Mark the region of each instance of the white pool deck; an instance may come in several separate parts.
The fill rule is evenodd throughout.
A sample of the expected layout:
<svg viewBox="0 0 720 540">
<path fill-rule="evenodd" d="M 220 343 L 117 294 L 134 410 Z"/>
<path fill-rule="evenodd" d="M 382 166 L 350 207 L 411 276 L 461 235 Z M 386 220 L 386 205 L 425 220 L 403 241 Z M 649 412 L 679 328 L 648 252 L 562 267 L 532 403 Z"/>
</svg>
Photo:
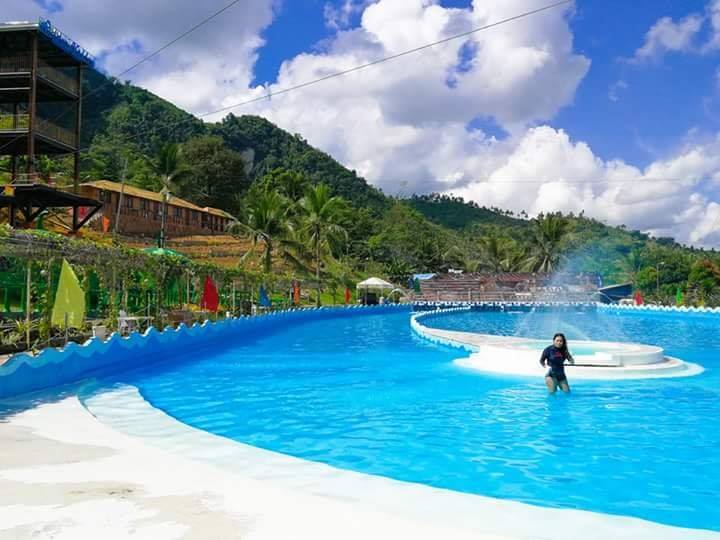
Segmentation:
<svg viewBox="0 0 720 540">
<path fill-rule="evenodd" d="M 86 408 L 74 395 L 53 403 L 42 404 L 6 418 L 0 426 L 0 539 L 109 539 L 327 539 L 553 539 L 720 540 L 720 533 L 671 527 L 633 518 L 574 510 L 542 508 L 511 501 L 471 495 L 346 471 L 251 447 L 189 427 L 149 405 L 133 387 L 124 386 L 88 399 Z"/>
</svg>

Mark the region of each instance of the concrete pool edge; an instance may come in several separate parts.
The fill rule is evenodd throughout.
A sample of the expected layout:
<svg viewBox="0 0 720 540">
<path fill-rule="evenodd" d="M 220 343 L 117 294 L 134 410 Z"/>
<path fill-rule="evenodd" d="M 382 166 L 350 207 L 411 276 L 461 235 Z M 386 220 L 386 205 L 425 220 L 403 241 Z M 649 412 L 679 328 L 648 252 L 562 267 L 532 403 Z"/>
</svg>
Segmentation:
<svg viewBox="0 0 720 540">
<path fill-rule="evenodd" d="M 84 398 L 84 405 L 101 423 L 118 432 L 184 458 L 281 489 L 336 501 L 343 501 L 358 509 L 370 509 L 449 533 L 448 538 L 485 535 L 480 537 L 527 539 L 545 537 L 545 532 L 552 530 L 554 539 L 567 540 L 580 537 L 591 540 L 604 538 L 662 539 L 673 540 L 691 537 L 699 539 L 720 539 L 718 532 L 669 526 L 632 517 L 611 515 L 579 510 L 538 507 L 518 502 L 462 493 L 339 469 L 243 444 L 193 428 L 174 419 L 144 400 L 136 388 L 124 385 Z"/>
</svg>

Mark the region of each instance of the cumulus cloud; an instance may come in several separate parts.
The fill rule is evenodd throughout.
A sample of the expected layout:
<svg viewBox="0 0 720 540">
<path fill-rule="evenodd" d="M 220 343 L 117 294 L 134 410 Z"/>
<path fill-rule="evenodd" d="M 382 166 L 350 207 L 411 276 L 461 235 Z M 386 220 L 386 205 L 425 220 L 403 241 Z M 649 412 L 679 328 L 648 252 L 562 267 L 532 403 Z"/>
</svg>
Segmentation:
<svg viewBox="0 0 720 540">
<path fill-rule="evenodd" d="M 710 0 L 706 5 L 704 11 L 691 13 L 677 22 L 667 16 L 659 19 L 646 33 L 643 45 L 635 51 L 634 55 L 629 61 L 633 63 L 640 63 L 659 58 L 667 52 L 679 52 L 697 54 L 707 54 L 720 49 L 720 0 Z M 704 42 L 699 42 L 699 37 L 706 28 L 709 36 Z"/>
<path fill-rule="evenodd" d="M 530 129 L 501 159 L 502 164 L 488 175 L 454 191 L 458 195 L 491 206 L 499 206 L 518 211 L 527 209 L 532 215 L 551 211 L 582 212 L 615 225 L 624 225 L 649 232 L 656 236 L 673 236 L 681 241 L 706 246 L 717 245 L 719 238 L 712 226 L 712 216 L 717 214 L 716 204 L 709 201 L 708 194 L 717 194 L 718 176 L 720 169 L 720 136 L 702 144 L 688 145 L 666 160 L 659 160 L 642 169 L 619 160 L 605 161 L 595 156 L 587 144 L 572 141 L 566 132 L 545 126 Z"/>
</svg>

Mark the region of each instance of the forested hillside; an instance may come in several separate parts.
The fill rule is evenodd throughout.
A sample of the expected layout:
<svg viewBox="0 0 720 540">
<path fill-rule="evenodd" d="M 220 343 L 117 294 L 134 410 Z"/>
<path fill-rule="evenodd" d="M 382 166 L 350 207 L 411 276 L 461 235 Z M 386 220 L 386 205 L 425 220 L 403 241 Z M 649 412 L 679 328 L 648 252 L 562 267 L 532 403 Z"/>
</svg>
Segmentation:
<svg viewBox="0 0 720 540">
<path fill-rule="evenodd" d="M 120 180 L 124 169 L 129 183 L 158 191 L 170 177 L 160 167 L 176 145 L 177 159 L 170 187 L 173 192 L 203 206 L 215 206 L 231 212 L 246 224 L 263 212 L 266 218 L 281 219 L 298 214 L 303 192 L 310 186 L 327 184 L 330 196 L 340 196 L 346 203 L 335 224 L 344 231 L 340 242 L 327 242 L 322 251 L 330 258 L 323 265 L 324 272 L 382 274 L 400 281 L 413 272 L 442 271 L 452 267 L 470 271 L 552 271 L 558 269 L 601 272 L 606 281 L 632 281 L 647 294 L 668 298 L 676 296 L 678 289 L 702 303 L 720 291 L 720 260 L 717 253 L 681 247 L 669 239 L 653 239 L 644 234 L 610 226 L 582 216 L 557 214 L 533 218 L 446 195 L 417 195 L 401 201 L 387 196 L 327 154 L 310 146 L 300 135 L 287 133 L 262 117 L 229 115 L 217 123 L 206 123 L 149 92 L 95 73 L 86 79 L 84 88 L 82 178 Z M 36 163 L 40 172 L 56 179 L 70 178 L 71 159 L 42 159 Z M 299 245 L 312 240 L 298 236 L 301 228 L 281 225 L 272 250 L 279 251 L 283 245 Z M 7 160 L 0 162 L 0 180 L 7 181 Z M 265 198 L 263 191 L 278 191 L 279 198 Z"/>
</svg>

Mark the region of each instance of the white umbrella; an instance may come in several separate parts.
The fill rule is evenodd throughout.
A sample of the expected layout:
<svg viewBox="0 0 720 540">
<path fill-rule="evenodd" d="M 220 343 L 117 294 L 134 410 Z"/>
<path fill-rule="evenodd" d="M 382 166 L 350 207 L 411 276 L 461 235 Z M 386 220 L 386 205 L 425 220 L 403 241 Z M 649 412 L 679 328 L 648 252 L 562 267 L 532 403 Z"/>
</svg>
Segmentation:
<svg viewBox="0 0 720 540">
<path fill-rule="evenodd" d="M 393 289 L 395 286 L 379 278 L 372 277 L 368 279 L 357 284 L 357 289 L 378 289 L 382 290 L 387 289 Z"/>
<path fill-rule="evenodd" d="M 372 289 L 379 290 L 381 295 L 384 290 L 392 290 L 395 286 L 379 278 L 372 277 L 368 279 L 357 284 L 357 289 L 364 290 L 364 303 L 367 303 L 367 299 L 368 291 Z"/>
</svg>

